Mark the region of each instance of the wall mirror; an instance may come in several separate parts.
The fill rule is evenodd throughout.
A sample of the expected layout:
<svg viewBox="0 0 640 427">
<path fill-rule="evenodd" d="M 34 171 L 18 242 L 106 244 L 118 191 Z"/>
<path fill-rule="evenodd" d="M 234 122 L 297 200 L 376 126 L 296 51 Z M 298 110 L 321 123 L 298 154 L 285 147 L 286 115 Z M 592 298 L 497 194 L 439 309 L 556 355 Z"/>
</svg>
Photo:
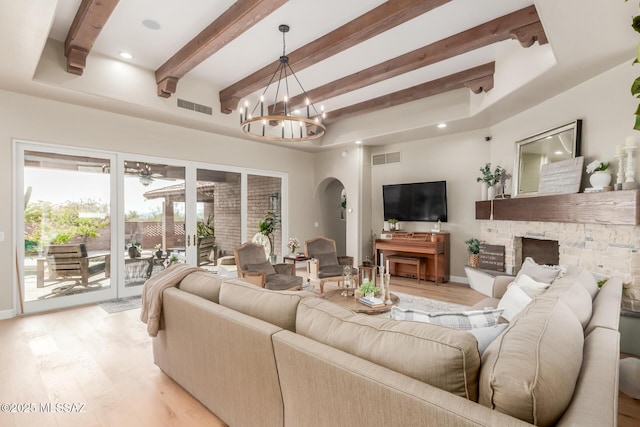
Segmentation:
<svg viewBox="0 0 640 427">
<path fill-rule="evenodd" d="M 515 196 L 531 196 L 537 194 L 541 167 L 545 164 L 574 158 L 580 155 L 581 120 L 577 120 L 571 123 L 544 132 L 516 142 L 514 173 L 514 182 Z"/>
</svg>

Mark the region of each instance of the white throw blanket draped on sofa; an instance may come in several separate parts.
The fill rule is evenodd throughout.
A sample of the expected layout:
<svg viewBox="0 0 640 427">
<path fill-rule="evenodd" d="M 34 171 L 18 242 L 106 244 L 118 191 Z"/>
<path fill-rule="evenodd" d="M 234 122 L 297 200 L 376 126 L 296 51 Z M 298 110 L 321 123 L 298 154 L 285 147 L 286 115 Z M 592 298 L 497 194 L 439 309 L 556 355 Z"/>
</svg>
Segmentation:
<svg viewBox="0 0 640 427">
<path fill-rule="evenodd" d="M 141 321 L 147 324 L 147 330 L 149 335 L 153 337 L 157 336 L 158 331 L 160 328 L 160 323 L 162 311 L 162 298 L 163 292 L 166 288 L 176 286 L 185 277 L 189 274 L 196 271 L 204 271 L 203 269 L 185 264 L 180 264 L 176 263 L 159 273 L 153 276 L 145 282 L 142 295 Z"/>
</svg>

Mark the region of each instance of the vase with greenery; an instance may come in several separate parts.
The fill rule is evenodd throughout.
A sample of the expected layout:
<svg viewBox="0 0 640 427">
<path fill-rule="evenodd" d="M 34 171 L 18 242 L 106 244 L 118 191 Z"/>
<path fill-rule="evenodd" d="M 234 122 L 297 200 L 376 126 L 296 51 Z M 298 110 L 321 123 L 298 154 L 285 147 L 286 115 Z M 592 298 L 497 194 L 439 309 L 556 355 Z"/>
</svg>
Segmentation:
<svg viewBox="0 0 640 427">
<path fill-rule="evenodd" d="M 465 243 L 467 246 L 467 251 L 469 255 L 468 260 L 468 265 L 471 267 L 478 267 L 479 256 L 480 248 L 480 240 L 476 238 L 471 238 L 465 241 Z"/>
<path fill-rule="evenodd" d="M 162 245 L 163 244 L 159 243 L 154 246 L 155 252 L 157 259 L 161 259 L 163 255 Z"/>
<path fill-rule="evenodd" d="M 390 231 L 393 231 L 397 229 L 397 226 L 398 220 L 394 218 L 392 218 L 388 220 L 389 226 Z"/>
<path fill-rule="evenodd" d="M 481 200 L 490 200 L 494 198 L 489 196 L 489 192 L 493 189 L 493 194 L 495 197 L 495 186 L 503 172 L 503 170 L 500 166 L 496 166 L 496 167 L 492 172 L 491 167 L 491 163 L 487 163 L 479 169 L 482 175 L 476 178 L 478 183 L 479 181 L 482 185 L 481 190 Z"/>
<path fill-rule="evenodd" d="M 270 255 L 273 256 L 274 254 L 274 249 L 273 234 L 277 227 L 279 223 L 279 219 L 276 214 L 272 211 L 268 211 L 265 216 L 263 220 L 260 220 L 258 224 L 260 233 L 268 237 L 271 246 Z"/>
<path fill-rule="evenodd" d="M 608 171 L 609 163 L 604 163 L 599 160 L 595 160 L 586 166 L 586 172 L 591 175 L 590 178 L 590 183 L 593 188 L 602 188 L 608 186 L 611 182 L 612 178 L 610 172 Z"/>
</svg>

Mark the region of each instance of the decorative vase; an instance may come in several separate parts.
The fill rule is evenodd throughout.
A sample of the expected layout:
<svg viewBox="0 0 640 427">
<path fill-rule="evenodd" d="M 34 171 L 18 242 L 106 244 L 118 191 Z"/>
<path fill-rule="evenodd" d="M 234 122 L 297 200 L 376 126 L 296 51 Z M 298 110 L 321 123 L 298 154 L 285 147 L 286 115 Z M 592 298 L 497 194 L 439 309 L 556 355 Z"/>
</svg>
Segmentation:
<svg viewBox="0 0 640 427">
<path fill-rule="evenodd" d="M 136 247 L 134 246 L 130 246 L 128 249 L 128 254 L 131 259 L 135 258 L 138 256 L 138 252 Z"/>
<path fill-rule="evenodd" d="M 483 201 L 489 200 L 488 199 L 488 190 L 489 186 L 488 183 L 487 183 L 483 181 L 481 184 L 481 196 L 480 200 Z"/>
<path fill-rule="evenodd" d="M 275 254 L 271 254 L 270 257 L 270 263 L 272 264 L 276 264 L 277 262 L 277 255 Z"/>
<path fill-rule="evenodd" d="M 488 200 L 494 200 L 495 198 L 496 193 L 496 189 L 495 185 L 493 186 L 488 186 L 487 197 Z"/>
<path fill-rule="evenodd" d="M 163 251 L 159 249 L 159 250 L 156 251 L 155 254 L 157 258 L 157 259 L 161 259 L 163 254 Z"/>
<path fill-rule="evenodd" d="M 610 185 L 612 178 L 610 172 L 606 171 L 597 171 L 591 174 L 590 179 L 591 186 L 595 188 L 601 188 Z"/>
<path fill-rule="evenodd" d="M 469 254 L 468 261 L 468 265 L 471 267 L 477 268 L 478 267 L 479 259 L 479 255 L 477 254 Z"/>
<path fill-rule="evenodd" d="M 296 250 L 296 248 L 297 247 L 293 246 L 291 248 L 291 253 L 292 255 L 295 254 Z"/>
</svg>

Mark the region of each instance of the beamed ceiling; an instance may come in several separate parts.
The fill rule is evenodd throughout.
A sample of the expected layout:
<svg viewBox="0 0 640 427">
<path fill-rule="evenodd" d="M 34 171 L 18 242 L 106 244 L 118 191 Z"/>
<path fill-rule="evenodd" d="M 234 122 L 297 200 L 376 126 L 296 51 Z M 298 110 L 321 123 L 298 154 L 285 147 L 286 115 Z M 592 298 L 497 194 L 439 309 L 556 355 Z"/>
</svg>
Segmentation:
<svg viewBox="0 0 640 427">
<path fill-rule="evenodd" d="M 394 0 L 324 1 L 294 0 L 196 0 L 174 1 L 62 0 L 47 8 L 39 0 L 25 0 L 18 5 L 3 6 L 2 20 L 28 20 L 33 26 L 50 21 L 37 59 L 23 54 L 24 70 L 34 63 L 31 79 L 49 96 L 138 116 L 242 138 L 236 113 L 241 100 L 257 101 L 276 68 L 282 51 L 282 37 L 277 25 L 286 24 L 292 28 L 286 36 L 286 50 L 290 64 L 313 103 L 326 109 L 327 135 L 318 142 L 298 143 L 295 147 L 312 151 L 363 140 L 365 144 L 382 144 L 458 131 L 487 127 L 581 82 L 623 61 L 627 45 L 633 46 L 633 35 L 617 30 L 597 39 L 589 29 L 589 20 L 597 21 L 603 31 L 622 25 L 610 17 L 625 16 L 625 4 L 613 11 L 601 0 L 588 7 L 578 0 Z M 305 94 L 292 92 L 291 108 L 304 107 Z M 33 30 L 28 36 L 10 35 L 16 40 L 38 42 Z M 434 130 L 439 122 L 448 122 L 451 130 Z M 119 52 L 129 52 L 134 58 L 122 59 Z"/>
</svg>

